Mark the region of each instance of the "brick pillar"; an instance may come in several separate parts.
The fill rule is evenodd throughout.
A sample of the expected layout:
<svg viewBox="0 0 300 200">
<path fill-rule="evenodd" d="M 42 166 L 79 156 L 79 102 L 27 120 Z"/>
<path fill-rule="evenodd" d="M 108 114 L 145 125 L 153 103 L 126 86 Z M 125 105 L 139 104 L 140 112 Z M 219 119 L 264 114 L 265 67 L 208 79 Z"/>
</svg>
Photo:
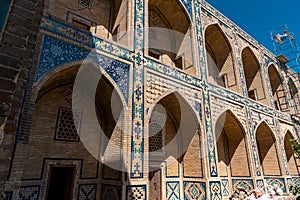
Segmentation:
<svg viewBox="0 0 300 200">
<path fill-rule="evenodd" d="M 32 60 L 41 17 L 43 9 L 43 0 L 13 0 L 10 11 L 7 17 L 7 22 L 4 28 L 0 46 L 0 131 L 2 131 L 3 135 L 2 141 L 0 141 L 0 194 L 2 194 L 4 189 L 4 185 L 9 176 L 9 171 L 13 157 L 16 135 L 18 128 L 23 123 L 20 123 L 20 118 L 21 108 L 29 107 L 27 99 L 30 99 L 30 95 L 33 82 L 28 79 L 34 76 L 34 71 L 30 71 L 31 64 Z M 27 98 L 24 97 L 26 87 L 27 90 Z M 26 114 L 22 115 L 26 118 Z M 23 111 L 25 113 L 24 108 Z"/>
</svg>

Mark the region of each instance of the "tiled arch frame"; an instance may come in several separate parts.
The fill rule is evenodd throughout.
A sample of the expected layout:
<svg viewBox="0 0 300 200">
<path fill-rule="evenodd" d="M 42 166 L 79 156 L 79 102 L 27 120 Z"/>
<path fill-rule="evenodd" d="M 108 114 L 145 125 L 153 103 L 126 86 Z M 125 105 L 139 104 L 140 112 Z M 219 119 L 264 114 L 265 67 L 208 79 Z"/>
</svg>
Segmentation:
<svg viewBox="0 0 300 200">
<path fill-rule="evenodd" d="M 251 169 L 253 169 L 251 162 L 248 161 L 252 159 L 252 158 L 250 154 L 251 151 L 250 136 L 248 132 L 247 127 L 243 126 L 243 125 L 238 118 L 235 112 L 230 109 L 225 109 L 216 117 L 217 119 L 214 124 L 214 128 L 215 126 L 215 125 L 220 117 L 221 116 L 227 113 L 229 113 L 231 116 L 236 122 L 239 126 L 239 127 L 242 132 L 243 137 L 245 146 L 246 154 L 248 162 L 248 167 L 250 176 L 246 178 L 251 178 L 254 176 L 255 172 Z M 215 127 L 214 129 L 214 133 L 215 137 L 216 137 L 215 131 Z M 219 140 L 217 139 L 219 138 L 215 138 L 216 142 Z M 233 178 L 235 177 L 230 177 Z"/>
<path fill-rule="evenodd" d="M 264 96 L 265 97 L 260 100 L 265 100 L 269 99 L 270 95 L 270 85 L 267 77 L 266 76 L 267 72 L 266 67 L 264 64 L 262 56 L 260 55 L 257 55 L 256 52 L 257 51 L 261 54 L 261 51 L 258 49 L 256 49 L 249 44 L 243 44 L 240 49 L 239 55 L 238 55 L 241 59 L 241 65 L 244 77 L 243 77 L 246 82 L 246 77 L 245 70 L 243 64 L 243 58 L 242 54 L 244 50 L 248 48 L 258 63 L 259 70 L 257 71 L 261 74 L 260 75 Z M 270 105 L 270 103 L 268 100 L 268 105 L 264 104 L 265 105 L 267 106 Z M 247 85 L 245 83 L 245 85 L 247 89 Z M 248 93 L 247 91 L 247 95 L 248 97 Z M 264 103 L 260 103 L 262 104 Z"/>
<path fill-rule="evenodd" d="M 298 142 L 299 140 L 299 138 L 294 130 L 291 130 L 291 128 L 286 128 L 282 133 L 281 135 L 280 133 L 281 140 L 281 144 L 283 155 L 283 159 L 285 167 L 285 171 L 287 175 L 291 175 L 290 169 L 289 168 L 288 161 L 286 155 L 285 142 L 285 136 L 286 138 L 287 134 L 289 134 L 293 137 L 292 138 L 297 140 Z"/>
<path fill-rule="evenodd" d="M 201 124 L 201 120 L 198 112 L 191 103 L 191 102 L 187 100 L 187 99 L 180 91 L 174 90 L 170 90 L 166 92 L 165 92 L 158 98 L 153 102 L 152 103 L 148 111 L 148 123 L 149 121 L 150 115 L 152 112 L 156 104 L 161 100 L 167 96 L 172 94 L 179 95 L 179 97 L 183 99 L 185 101 L 184 103 L 188 104 L 188 106 L 191 110 L 197 119 L 198 123 Z"/>
<path fill-rule="evenodd" d="M 254 131 L 257 148 L 257 152 L 259 155 L 259 150 L 257 142 L 257 130 L 261 125 L 265 125 L 271 132 L 271 136 L 273 137 L 275 145 L 277 159 L 280 172 L 280 175 L 278 176 L 282 176 L 285 168 L 286 167 L 282 165 L 285 165 L 283 156 L 280 156 L 282 149 L 281 147 L 282 141 L 280 137 L 278 131 L 277 133 L 276 125 L 275 128 L 276 130 L 272 129 L 269 124 L 265 119 L 261 119 L 257 124 Z M 262 166 L 260 159 L 258 159 L 260 166 Z"/>
<path fill-rule="evenodd" d="M 84 61 L 85 60 L 80 60 L 76 61 L 70 62 L 60 66 L 55 67 L 49 71 L 38 80 L 34 86 L 34 94 L 33 98 L 36 99 L 39 92 L 43 85 L 54 76 L 65 70 L 78 66 L 84 63 Z M 98 68 L 101 74 L 112 84 L 114 88 L 117 92 L 120 97 L 124 108 L 128 106 L 127 103 L 127 101 L 122 93 L 122 92 L 117 84 L 109 74 L 99 65 L 98 66 L 96 62 L 90 62 L 84 64 L 91 64 Z"/>
<path fill-rule="evenodd" d="M 229 29 L 227 30 L 218 22 L 213 22 L 206 24 L 204 28 L 203 26 L 204 43 L 205 45 L 206 41 L 205 35 L 207 28 L 208 28 L 212 26 L 216 26 L 219 30 L 222 35 L 228 44 L 229 49 L 230 47 L 231 52 L 233 68 L 234 71 L 233 71 L 235 79 L 236 84 L 241 80 L 242 82 L 242 75 L 240 72 L 240 66 L 238 63 L 238 57 L 235 55 L 238 55 L 238 49 L 236 45 L 230 35 L 233 34 L 231 28 L 227 28 Z M 242 84 L 240 89 L 239 87 L 239 91 L 238 94 L 242 94 Z M 206 57 L 206 70 L 208 73 L 208 68 L 207 59 Z M 206 49 L 204 47 L 205 51 L 206 53 Z M 229 88 L 228 90 L 230 90 Z"/>
<path fill-rule="evenodd" d="M 194 0 L 171 0 L 176 2 L 180 7 L 183 13 L 186 17 L 190 27 L 189 28 L 191 37 L 192 49 L 192 60 L 196 71 L 196 75 L 192 75 L 201 78 L 202 79 L 203 74 L 199 71 L 201 70 L 198 61 L 195 57 L 196 56 L 198 51 L 197 46 L 197 42 L 194 38 L 198 37 L 197 36 L 196 28 L 197 24 L 195 22 L 194 18 L 194 14 L 195 12 L 193 7 L 194 3 Z M 144 6 L 144 21 L 149 21 L 149 16 L 150 6 L 145 3 Z M 142 50 L 143 50 L 144 57 L 148 60 L 151 60 L 151 56 L 147 55 L 146 51 L 145 50 L 147 46 L 146 44 L 142 44 L 144 45 Z M 144 26 L 146 28 L 144 32 L 144 38 L 148 38 L 149 36 L 148 29 L 148 24 L 145 23 Z M 145 2 L 151 1 L 149 0 L 142 0 Z M 159 15 L 162 14 L 161 12 Z"/>
<path fill-rule="evenodd" d="M 273 62 L 274 61 L 270 61 L 266 63 L 265 62 L 266 72 L 267 76 L 266 77 L 267 85 L 269 89 L 269 95 L 271 102 L 271 106 L 275 109 L 274 99 L 273 95 L 271 91 L 272 91 L 271 84 L 268 71 L 271 66 L 274 66 L 275 70 L 276 70 L 280 77 L 284 92 L 285 94 L 288 88 L 288 85 L 283 74 L 282 69 L 281 71 L 277 63 Z M 290 107 L 289 103 L 287 102 L 287 103 L 289 106 Z M 285 97 L 286 99 L 287 100 L 287 96 Z"/>
</svg>

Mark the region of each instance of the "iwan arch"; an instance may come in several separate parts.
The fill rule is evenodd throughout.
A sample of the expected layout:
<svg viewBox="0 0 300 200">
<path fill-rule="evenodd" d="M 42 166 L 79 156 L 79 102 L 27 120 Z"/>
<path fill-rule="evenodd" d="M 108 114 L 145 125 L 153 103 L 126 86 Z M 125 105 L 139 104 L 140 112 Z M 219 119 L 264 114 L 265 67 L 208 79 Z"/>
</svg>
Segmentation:
<svg viewBox="0 0 300 200">
<path fill-rule="evenodd" d="M 9 151 L 9 167 L 3 171 L 3 190 L 6 198 L 25 199 L 31 196 L 37 199 L 221 199 L 227 199 L 237 187 L 252 189 L 260 185 L 277 183 L 288 194 L 288 184 L 299 183 L 299 160 L 294 154 L 289 144 L 290 138 L 298 139 L 299 124 L 292 116 L 294 103 L 287 101 L 299 95 L 297 83 L 292 79 L 288 79 L 274 55 L 205 1 L 171 0 L 167 1 L 153 0 L 69 1 L 45 0 L 36 40 L 31 69 L 23 97 L 22 112 L 18 119 L 14 146 Z M 9 139 L 4 133 L 2 144 L 8 143 Z M 282 98 L 281 92 L 288 94 L 291 98 Z"/>
</svg>

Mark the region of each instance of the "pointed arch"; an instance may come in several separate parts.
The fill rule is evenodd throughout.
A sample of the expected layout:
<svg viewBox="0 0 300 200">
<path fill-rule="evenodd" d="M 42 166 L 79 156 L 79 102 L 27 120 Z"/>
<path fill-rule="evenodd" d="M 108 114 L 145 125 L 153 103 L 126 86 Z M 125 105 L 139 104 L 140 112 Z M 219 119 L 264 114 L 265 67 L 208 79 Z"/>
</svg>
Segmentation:
<svg viewBox="0 0 300 200">
<path fill-rule="evenodd" d="M 295 99 L 299 92 L 297 87 L 294 82 L 290 77 L 288 80 L 289 91 L 292 99 Z"/>
<path fill-rule="evenodd" d="M 240 177 L 251 176 L 250 169 L 248 161 L 248 153 L 244 128 L 240 123 L 236 116 L 234 115 L 232 111 L 228 110 L 221 114 L 216 123 L 215 128 L 215 132 L 217 143 L 218 163 L 218 167 L 220 176 L 225 176 Z"/>
<path fill-rule="evenodd" d="M 257 128 L 256 131 L 256 139 L 258 150 L 260 162 L 261 167 L 264 175 L 281 175 L 281 171 L 279 161 L 276 145 L 276 137 L 275 137 L 273 132 L 269 126 L 264 120 Z"/>
<path fill-rule="evenodd" d="M 285 111 L 289 108 L 288 107 L 286 100 L 284 89 L 282 82 L 283 82 L 278 70 L 276 68 L 274 64 L 271 64 L 268 68 L 268 74 L 272 91 L 273 98 L 275 107 L 277 110 Z"/>
<path fill-rule="evenodd" d="M 291 175 L 299 176 L 300 164 L 299 159 L 294 152 L 291 146 L 291 141 L 289 140 L 295 139 L 290 131 L 287 131 L 284 138 L 284 145 L 287 161 L 287 162 L 289 169 Z"/>
<path fill-rule="evenodd" d="M 203 175 L 200 139 L 200 124 L 196 115 L 193 109 L 185 99 L 177 92 L 173 92 L 163 97 L 156 103 L 151 112 L 149 123 L 149 135 L 148 139 L 149 149 L 149 173 L 150 189 L 152 197 L 159 195 L 162 185 L 158 180 L 161 180 L 156 176 L 159 176 L 161 163 L 166 163 L 166 176 L 179 177 L 179 164 L 183 162 L 184 176 L 193 177 L 202 177 Z"/>
<path fill-rule="evenodd" d="M 147 51 L 149 56 L 159 60 L 165 64 L 176 67 L 179 69 L 185 70 L 194 74 L 196 73 L 194 67 L 192 41 L 191 32 L 190 28 L 192 23 L 188 13 L 186 11 L 180 1 L 175 0 L 167 1 L 154 0 L 150 0 L 148 6 L 148 28 L 149 26 L 148 35 L 148 44 Z"/>
<path fill-rule="evenodd" d="M 186 100 L 188 98 L 180 92 L 175 89 L 172 90 L 170 90 L 160 95 L 161 96 L 154 101 L 153 101 L 151 106 L 150 107 L 148 111 L 148 122 L 149 124 L 151 113 L 152 115 L 153 110 L 158 103 L 164 98 L 172 94 L 176 94 L 175 95 L 182 98 L 183 100 L 187 105 L 193 113 L 194 117 L 196 117 L 198 122 L 200 123 L 201 120 L 200 119 L 198 113 L 193 107 L 191 103 Z"/>
<path fill-rule="evenodd" d="M 232 48 L 229 41 L 226 36 L 221 27 L 217 24 L 213 24 L 208 26 L 205 30 L 205 43 L 206 53 L 208 68 L 209 81 L 214 84 L 224 87 L 231 88 L 237 92 L 240 92 L 236 89 L 232 87 L 236 85 L 236 80 L 235 71 L 232 52 Z"/>
<path fill-rule="evenodd" d="M 246 80 L 246 82 L 248 93 L 248 97 L 255 100 L 260 100 L 265 98 L 265 94 L 262 79 L 259 61 L 250 47 L 245 47 L 242 51 L 242 60 L 244 72 Z"/>
<path fill-rule="evenodd" d="M 78 73 L 78 71 L 82 65 L 83 66 L 90 65 L 95 72 L 95 74 L 99 74 L 99 76 L 103 77 L 110 83 L 108 84 L 114 85 L 114 92 L 118 93 L 118 95 L 120 98 L 124 108 L 127 107 L 127 102 L 124 96 L 124 95 L 118 86 L 120 86 L 113 79 L 103 68 L 100 63 L 98 63 L 94 60 L 90 60 L 86 63 L 85 64 L 85 60 L 78 60 L 76 61 L 67 63 L 63 65 L 56 67 L 49 71 L 39 79 L 37 83 L 34 86 L 34 98 L 37 99 L 39 94 L 44 92 L 43 91 L 39 91 L 43 88 L 43 90 L 49 86 L 54 87 L 54 86 L 63 83 L 55 80 L 64 80 L 68 78 L 68 77 L 72 77 L 70 82 L 74 82 Z"/>
</svg>

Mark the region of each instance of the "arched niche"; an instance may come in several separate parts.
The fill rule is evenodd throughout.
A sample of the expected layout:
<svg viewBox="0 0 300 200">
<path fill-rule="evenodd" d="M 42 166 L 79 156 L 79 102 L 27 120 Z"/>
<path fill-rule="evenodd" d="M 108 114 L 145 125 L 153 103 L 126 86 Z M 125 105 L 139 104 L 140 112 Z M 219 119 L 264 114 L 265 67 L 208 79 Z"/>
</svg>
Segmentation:
<svg viewBox="0 0 300 200">
<path fill-rule="evenodd" d="M 166 186 L 166 181 L 172 178 L 188 177 L 200 178 L 204 176 L 202 165 L 202 161 L 200 139 L 200 125 L 197 117 L 194 111 L 182 96 L 178 93 L 174 92 L 160 99 L 153 107 L 149 122 L 148 144 L 149 152 L 149 170 L 150 192 L 150 199 L 163 199 L 162 189 Z M 180 172 L 183 167 L 183 177 Z M 165 169 L 165 173 L 162 173 L 162 169 Z"/>
<path fill-rule="evenodd" d="M 296 99 L 297 97 L 298 95 L 299 97 L 298 92 L 299 92 L 297 87 L 294 82 L 290 77 L 288 80 L 288 82 L 289 90 L 291 98 L 292 99 Z"/>
<path fill-rule="evenodd" d="M 107 179 L 111 180 L 111 185 L 117 186 L 122 184 L 123 178 L 122 174 L 123 164 L 121 151 L 122 147 L 123 127 L 123 108 L 124 104 L 121 99 L 110 80 L 103 75 L 97 67 L 91 64 L 85 64 L 85 69 L 83 65 L 70 67 L 57 72 L 45 81 L 38 93 L 35 104 L 36 104 L 31 132 L 33 146 L 29 146 L 27 150 L 28 156 L 41 161 L 46 158 L 58 157 L 64 160 L 81 160 L 82 164 L 81 168 L 73 167 L 75 171 L 82 171 L 82 177 L 98 177 L 97 180 L 102 183 Z M 80 87 L 74 87 L 74 83 L 78 74 L 79 66 L 82 74 L 86 70 L 90 73 L 99 76 L 94 96 L 85 96 L 81 94 L 81 90 L 89 90 L 94 82 L 86 79 Z M 31 170 L 30 166 L 36 169 L 43 164 L 38 162 L 33 164 L 29 159 L 24 168 L 28 173 L 37 173 Z M 48 191 L 62 195 L 50 184 L 46 186 Z M 73 183 L 69 182 L 71 188 L 75 189 L 76 183 L 80 179 L 74 178 Z M 74 106 L 76 104 L 91 104 L 91 106 L 82 107 Z M 103 193 L 100 199 L 105 199 L 109 198 L 109 194 Z M 51 176 L 52 171 L 49 171 L 49 180 L 56 178 Z M 43 148 L 46 143 L 48 148 Z M 55 168 L 62 168 L 59 165 Z"/>
<path fill-rule="evenodd" d="M 240 92 L 240 90 L 237 86 L 235 71 L 232 52 L 232 48 L 227 38 L 220 27 L 216 23 L 207 27 L 205 31 L 205 43 L 206 53 L 208 68 L 209 82 L 227 88 L 229 88 L 236 92 Z"/>
<path fill-rule="evenodd" d="M 295 153 L 294 152 L 291 146 L 291 140 L 294 139 L 294 138 L 290 131 L 288 131 L 285 136 L 284 141 L 285 155 L 286 153 L 287 163 L 289 168 L 290 174 L 294 176 L 298 176 L 299 174 L 300 164 L 299 159 Z"/>
<path fill-rule="evenodd" d="M 263 171 L 263 174 L 267 176 L 281 175 L 281 173 L 276 144 L 276 140 L 274 135 L 272 131 L 268 125 L 264 122 L 263 122 L 257 127 L 256 132 L 256 139 L 257 143 L 260 162 L 261 167 Z"/>
<path fill-rule="evenodd" d="M 261 70 L 259 62 L 256 57 L 252 50 L 248 47 L 247 47 L 243 49 L 242 54 L 242 60 L 244 72 L 246 80 L 246 84 L 248 93 L 248 97 L 254 100 L 260 101 L 261 100 L 265 99 L 265 94 L 262 77 L 261 74 Z"/>
<path fill-rule="evenodd" d="M 282 82 L 281 76 L 280 75 L 278 71 L 273 64 L 269 66 L 268 71 L 269 78 L 271 86 L 274 103 L 276 109 L 279 110 L 284 111 L 288 110 L 288 105 L 286 100 L 286 96 Z"/>
<path fill-rule="evenodd" d="M 226 111 L 219 117 L 216 123 L 215 128 L 215 134 L 217 141 L 218 165 L 219 175 L 226 177 L 242 177 L 251 176 L 249 164 L 248 159 L 249 161 L 247 150 L 246 140 L 245 133 L 244 129 L 240 123 L 231 111 Z"/>
<path fill-rule="evenodd" d="M 175 0 L 167 1 L 153 0 L 149 0 L 148 5 L 148 39 L 146 43 L 147 47 L 146 47 L 148 56 L 149 56 L 167 65 L 172 66 L 185 71 L 192 74 L 197 74 L 194 66 L 192 34 L 190 27 L 191 27 L 191 21 L 188 14 L 184 8 L 182 7 L 181 3 Z"/>
</svg>

